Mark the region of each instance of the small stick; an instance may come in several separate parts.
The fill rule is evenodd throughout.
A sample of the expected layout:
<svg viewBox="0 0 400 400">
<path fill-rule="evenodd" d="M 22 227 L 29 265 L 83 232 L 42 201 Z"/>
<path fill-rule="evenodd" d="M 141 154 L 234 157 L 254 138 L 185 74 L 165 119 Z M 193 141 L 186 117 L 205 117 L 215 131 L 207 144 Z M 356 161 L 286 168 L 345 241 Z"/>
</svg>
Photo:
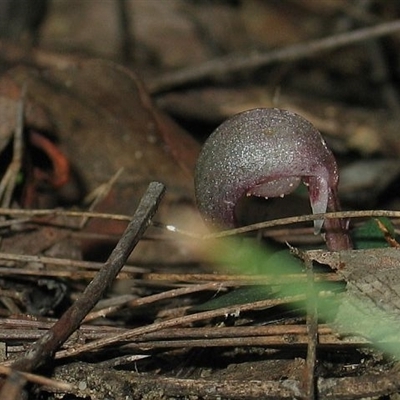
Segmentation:
<svg viewBox="0 0 400 400">
<path fill-rule="evenodd" d="M 316 396 L 317 385 L 316 384 L 315 376 L 318 336 L 318 320 L 317 301 L 314 284 L 314 276 L 312 260 L 305 254 L 302 255 L 306 266 L 307 282 L 307 336 L 308 336 L 306 364 L 304 372 L 304 379 L 303 383 L 304 397 L 307 400 L 314 400 Z"/>
<path fill-rule="evenodd" d="M 100 317 L 104 317 L 109 314 L 118 310 L 124 306 L 127 306 L 131 308 L 136 307 L 142 306 L 146 304 L 151 304 L 157 301 L 174 298 L 191 293 L 199 292 L 206 290 L 218 290 L 222 285 L 218 282 L 210 282 L 212 283 L 201 284 L 175 289 L 170 290 L 155 294 L 144 297 L 134 299 L 118 305 L 107 307 L 109 308 L 94 311 L 88 314 L 83 322 L 88 322 Z"/>
<path fill-rule="evenodd" d="M 94 211 L 97 205 L 108 195 L 112 188 L 123 172 L 124 168 L 120 168 L 111 178 L 110 180 L 96 189 L 94 194 L 93 192 L 88 196 L 94 195 L 94 199 L 91 204 L 88 211 Z M 85 227 L 89 219 L 89 217 L 84 216 L 79 224 L 79 228 L 82 229 Z"/>
<path fill-rule="evenodd" d="M 60 391 L 68 391 L 73 389 L 73 385 L 66 382 L 61 381 L 52 379 L 39 375 L 28 373 L 21 372 L 19 374 L 21 378 L 33 383 L 53 388 Z M 0 364 L 0 373 L 5 375 L 12 376 L 12 374 L 15 374 L 15 371 L 9 367 Z M 0 392 L 0 398 L 3 399 L 5 398 L 1 396 Z"/>
<path fill-rule="evenodd" d="M 275 62 L 286 62 L 309 57 L 322 51 L 332 50 L 337 48 L 394 33 L 400 30 L 400 19 L 383 23 L 374 26 L 360 29 L 302 43 L 292 45 L 265 53 L 256 53 L 244 55 L 230 55 L 217 59 L 206 62 L 195 68 L 186 68 L 179 71 L 162 76 L 158 79 L 154 79 L 148 86 L 152 94 L 168 90 L 172 88 L 200 81 L 215 76 L 220 76 L 229 74 L 235 72 L 253 69 L 268 65 Z"/>
<path fill-rule="evenodd" d="M 31 371 L 44 364 L 80 325 L 85 317 L 99 300 L 115 278 L 124 265 L 130 254 L 150 224 L 152 218 L 156 212 L 165 191 L 165 186 L 157 182 L 153 182 L 149 186 L 140 203 L 132 219 L 127 228 L 106 262 L 86 288 L 84 292 L 53 326 L 50 330 L 46 333 L 28 349 L 24 356 L 18 359 L 12 364 L 12 368 L 23 371 Z"/>
<path fill-rule="evenodd" d="M 379 217 L 400 218 L 400 211 L 384 210 L 362 210 L 360 211 L 344 211 L 332 212 L 317 214 L 305 215 L 290 217 L 256 223 L 238 228 L 221 231 L 199 236 L 202 239 L 212 239 L 237 235 L 272 227 L 304 222 L 322 219 L 351 218 Z M 174 230 L 177 232 L 180 230 L 176 229 Z M 190 234 L 186 236 L 195 236 Z M 182 231 L 179 233 L 187 233 Z"/>
<path fill-rule="evenodd" d="M 2 206 L 10 206 L 17 180 L 18 175 L 21 169 L 24 145 L 23 142 L 24 114 L 26 91 L 26 86 L 24 86 L 22 90 L 21 98 L 20 98 L 17 109 L 17 121 L 13 141 L 13 156 L 10 164 L 0 183 L 0 194 Z"/>
<path fill-rule="evenodd" d="M 197 239 L 208 239 L 235 235 L 272 227 L 323 219 L 348 218 L 384 217 L 391 218 L 400 218 L 400 211 L 392 210 L 358 210 L 356 211 L 347 211 L 333 212 L 295 216 L 266 221 L 237 228 L 204 235 L 186 231 L 172 225 L 152 221 L 153 226 L 172 232 Z M 0 216 L 5 215 L 12 217 L 38 217 L 51 215 L 78 218 L 85 217 L 121 221 L 129 221 L 130 217 L 123 214 L 117 214 L 57 209 L 16 209 L 0 207 Z M 27 222 L 26 220 L 18 220 L 18 223 Z M 30 221 L 38 223 L 40 221 Z M 5 226 L 9 226 L 8 222 Z"/>
<path fill-rule="evenodd" d="M 243 304 L 224 307 L 214 310 L 206 311 L 174 318 L 159 322 L 155 322 L 149 325 L 137 327 L 121 333 L 113 334 L 107 337 L 92 341 L 75 348 L 71 348 L 57 352 L 56 359 L 67 357 L 75 356 L 82 353 L 114 344 L 120 342 L 131 340 L 142 335 L 162 330 L 168 328 L 174 328 L 181 325 L 193 323 L 204 320 L 231 314 L 237 315 L 244 311 L 260 309 L 297 301 L 304 301 L 305 296 L 301 295 L 297 295 L 281 298 L 262 300 Z"/>
<path fill-rule="evenodd" d="M 118 25 L 121 44 L 121 57 L 125 65 L 134 62 L 134 41 L 132 37 L 131 20 L 131 16 L 128 2 L 125 0 L 118 0 L 117 3 L 118 21 Z"/>
</svg>

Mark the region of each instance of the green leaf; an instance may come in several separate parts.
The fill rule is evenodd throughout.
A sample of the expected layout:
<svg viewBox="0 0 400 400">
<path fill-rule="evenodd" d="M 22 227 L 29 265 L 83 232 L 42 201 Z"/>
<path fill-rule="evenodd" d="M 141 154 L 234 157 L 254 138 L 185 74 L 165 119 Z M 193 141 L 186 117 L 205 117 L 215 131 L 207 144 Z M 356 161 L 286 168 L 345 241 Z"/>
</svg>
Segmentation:
<svg viewBox="0 0 400 400">
<path fill-rule="evenodd" d="M 259 286 L 246 286 L 235 289 L 228 293 L 222 295 L 216 298 L 214 298 L 202 304 L 191 309 L 197 311 L 207 311 L 230 306 L 244 304 L 272 298 L 276 295 L 275 294 L 272 289 L 266 285 L 261 285 Z"/>
<path fill-rule="evenodd" d="M 389 234 L 390 237 L 394 239 L 395 235 L 394 227 L 389 219 L 384 217 L 380 217 L 378 218 L 374 218 L 369 220 L 359 227 L 355 228 L 352 233 L 352 238 L 355 249 L 385 248 L 390 246 L 386 239 L 384 233 L 378 224 L 378 220 L 383 224 Z"/>
<path fill-rule="evenodd" d="M 239 241 L 234 245 L 230 241 L 231 249 L 223 247 L 229 243 L 225 241 L 223 245 L 220 243 L 217 259 L 219 263 L 230 266 L 234 265 L 237 272 L 248 275 L 257 274 L 266 275 L 266 280 L 264 285 L 247 286 L 235 289 L 228 293 L 222 295 L 192 309 L 198 311 L 202 311 L 215 309 L 228 306 L 239 305 L 281 296 L 305 293 L 304 286 L 306 282 L 291 284 L 286 284 L 284 274 L 298 274 L 304 271 L 302 261 L 291 254 L 289 250 L 276 251 L 273 254 L 271 249 L 266 250 L 256 245 L 251 241 Z M 283 282 L 286 289 L 278 288 L 276 284 L 282 285 Z M 246 266 L 245 272 L 242 266 Z"/>
<path fill-rule="evenodd" d="M 234 272 L 244 274 L 261 274 L 259 285 L 235 290 L 228 294 L 203 305 L 203 309 L 209 309 L 246 303 L 262 299 L 296 295 L 300 292 L 305 294 L 309 298 L 317 297 L 318 314 L 321 319 L 332 324 L 340 332 L 346 335 L 352 334 L 368 338 L 379 349 L 392 355 L 400 360 L 400 353 L 399 346 L 400 336 L 398 327 L 399 323 L 399 308 L 390 303 L 381 303 L 370 298 L 370 287 L 382 285 L 381 278 L 372 274 L 367 275 L 365 283 L 360 282 L 357 273 L 351 274 L 353 281 L 347 280 L 347 290 L 343 292 L 343 283 L 317 280 L 310 287 L 300 272 L 304 270 L 302 264 L 288 252 L 280 252 L 273 254 L 271 249 L 259 246 L 254 242 L 248 242 L 232 239 L 220 241 L 212 246 L 208 246 L 210 258 L 226 269 L 234 266 Z M 354 238 L 358 246 L 388 247 L 384 235 L 376 220 L 371 220 L 356 230 Z M 380 218 L 381 223 L 387 228 L 387 234 L 394 236 L 394 231 L 390 222 L 384 218 Z M 295 304 L 300 310 L 305 309 L 308 300 Z M 387 284 L 388 289 L 398 294 L 398 287 Z M 263 276 L 265 272 L 265 287 L 262 286 Z M 292 279 L 291 274 L 296 274 L 296 283 Z M 287 304 L 289 308 L 294 304 Z"/>
</svg>

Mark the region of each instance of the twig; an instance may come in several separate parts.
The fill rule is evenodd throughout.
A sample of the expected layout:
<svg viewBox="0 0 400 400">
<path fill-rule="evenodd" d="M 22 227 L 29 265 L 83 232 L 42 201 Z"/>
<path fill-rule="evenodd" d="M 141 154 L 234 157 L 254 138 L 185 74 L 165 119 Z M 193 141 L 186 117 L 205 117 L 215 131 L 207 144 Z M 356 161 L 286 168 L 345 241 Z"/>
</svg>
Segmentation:
<svg viewBox="0 0 400 400">
<path fill-rule="evenodd" d="M 38 263 L 62 267 L 64 271 L 70 268 L 73 269 L 79 268 L 91 270 L 98 270 L 102 268 L 103 264 L 99 262 L 88 261 L 69 259 L 58 258 L 45 256 L 16 254 L 10 253 L 6 253 L 0 252 L 0 260 L 7 261 L 14 261 L 20 263 L 22 262 L 27 263 Z M 143 273 L 147 272 L 147 269 L 138 267 L 129 266 L 124 270 L 134 273 Z"/>
<path fill-rule="evenodd" d="M 204 284 L 194 285 L 177 289 L 174 289 L 155 294 L 141 298 L 134 299 L 118 305 L 109 307 L 108 308 L 94 311 L 88 314 L 83 322 L 87 322 L 97 318 L 105 316 L 120 309 L 121 307 L 126 306 L 130 307 L 130 308 L 142 306 L 146 304 L 151 304 L 157 301 L 174 298 L 191 293 L 195 293 L 200 291 L 211 290 L 218 290 L 222 284 L 213 282 Z"/>
<path fill-rule="evenodd" d="M 144 233 L 156 211 L 163 195 L 165 191 L 165 187 L 160 183 L 153 182 L 149 186 L 138 207 L 132 219 L 120 240 L 103 266 L 86 288 L 84 292 L 53 326 L 53 327 L 28 349 L 24 356 L 17 360 L 12 366 L 15 369 L 26 371 L 31 371 L 46 362 L 55 352 L 80 325 L 84 318 L 97 302 L 114 279 L 123 266 L 132 251 Z"/>
<path fill-rule="evenodd" d="M 95 364 L 100 368 L 103 369 L 109 369 L 114 368 L 117 366 L 119 366 L 132 363 L 150 357 L 150 355 L 126 355 L 122 356 L 111 359 L 105 361 L 101 361 Z"/>
<path fill-rule="evenodd" d="M 21 98 L 18 103 L 17 112 L 17 121 L 13 141 L 13 156 L 10 164 L 0 183 L 0 193 L 1 203 L 4 208 L 10 206 L 13 192 L 14 192 L 17 180 L 17 177 L 21 169 L 22 162 L 23 144 L 24 113 L 26 90 L 25 85 L 22 90 Z"/>
<path fill-rule="evenodd" d="M 329 213 L 314 214 L 291 217 L 257 223 L 234 229 L 212 233 L 207 235 L 197 236 L 203 239 L 209 239 L 232 236 L 277 226 L 312 221 L 320 219 L 351 218 L 379 217 L 400 218 L 400 211 L 382 210 L 363 210 L 361 211 L 344 211 Z M 179 231 L 179 229 L 175 228 L 175 232 L 183 233 L 193 237 L 194 235 L 183 231 Z"/>
<path fill-rule="evenodd" d="M 154 79 L 148 85 L 152 93 L 156 93 L 186 84 L 197 82 L 208 78 L 230 74 L 234 72 L 258 68 L 276 62 L 291 61 L 311 56 L 322 51 L 332 50 L 343 46 L 394 33 L 400 30 L 400 20 L 395 20 L 370 27 L 356 30 L 319 39 L 289 46 L 265 53 L 255 53 L 244 55 L 232 55 L 209 61 L 195 68 L 189 68 L 176 72 L 162 76 L 158 79 Z"/>
<path fill-rule="evenodd" d="M 211 282 L 218 282 L 221 287 L 239 286 L 259 284 L 281 284 L 297 282 L 297 283 L 304 282 L 306 278 L 303 273 L 283 274 L 267 274 L 228 274 L 216 273 L 212 274 L 202 273 L 195 274 L 175 273 L 148 273 L 141 276 L 142 280 L 161 281 L 169 281 L 189 283 L 207 282 L 207 284 L 211 284 Z M 315 274 L 315 280 L 332 281 L 336 281 L 343 280 L 335 273 L 321 273 L 319 274 Z"/>
<path fill-rule="evenodd" d="M 128 350 L 133 351 L 137 351 L 161 349 L 172 349 L 177 348 L 184 349 L 196 347 L 203 348 L 241 347 L 243 349 L 247 347 L 259 346 L 273 348 L 303 348 L 308 350 L 309 346 L 309 339 L 308 334 L 288 334 L 282 331 L 282 334 L 278 335 L 251 337 L 235 335 L 234 337 L 226 338 L 181 339 L 171 340 L 164 338 L 152 341 L 140 341 L 122 346 L 118 348 L 119 351 Z M 322 336 L 321 348 L 338 349 L 350 349 L 371 347 L 371 343 L 361 339 L 351 341 L 339 340 L 336 334 Z M 307 373 L 304 377 L 303 388 L 308 400 L 315 389 L 315 376 L 308 376 L 310 370 L 314 374 L 314 369 L 310 369 L 306 365 Z M 309 379 L 313 385 L 309 388 L 305 379 Z"/>
<path fill-rule="evenodd" d="M 0 215 L 15 216 L 29 216 L 33 217 L 38 216 L 46 216 L 50 215 L 70 217 L 80 218 L 85 217 L 104 219 L 118 220 L 123 221 L 129 221 L 132 219 L 128 215 L 105 213 L 96 212 L 78 211 L 73 210 L 51 209 L 14 209 L 10 208 L 0 207 Z"/>
<path fill-rule="evenodd" d="M 304 380 L 303 384 L 305 399 L 308 400 L 314 400 L 316 397 L 316 382 L 315 377 L 317 342 L 318 344 L 318 322 L 317 299 L 315 291 L 313 265 L 312 261 L 305 252 L 302 256 L 306 265 L 307 283 L 307 334 L 308 338 L 307 349 L 307 354 Z"/>
<path fill-rule="evenodd" d="M 180 317 L 174 318 L 164 321 L 153 323 L 149 325 L 132 329 L 126 332 L 110 335 L 109 337 L 93 341 L 89 343 L 62 351 L 57 353 L 56 358 L 61 358 L 73 356 L 92 350 L 101 348 L 118 342 L 130 340 L 145 334 L 169 328 L 222 316 L 234 314 L 239 314 L 244 311 L 260 309 L 302 300 L 304 302 L 305 295 L 298 295 L 282 298 L 270 299 L 232 306 L 220 308 L 216 310 L 206 311 Z"/>
<path fill-rule="evenodd" d="M 118 0 L 117 3 L 118 21 L 118 25 L 121 43 L 121 57 L 125 65 L 133 62 L 134 48 L 134 41 L 132 40 L 131 19 L 130 11 L 128 2 L 125 0 Z"/>
<path fill-rule="evenodd" d="M 172 225 L 164 224 L 156 221 L 152 221 L 152 225 L 174 233 L 197 239 L 210 239 L 214 238 L 232 236 L 277 226 L 289 225 L 294 223 L 309 222 L 320 219 L 327 218 L 354 218 L 377 217 L 400 218 L 400 211 L 386 210 L 363 210 L 359 211 L 343 211 L 331 213 L 312 214 L 283 218 L 257 223 L 234 229 L 203 235 L 180 229 Z M 129 221 L 131 217 L 121 214 L 117 214 L 81 211 L 53 209 L 20 209 L 0 208 L 0 215 L 15 216 L 46 216 L 50 215 L 80 218 L 85 217 L 123 221 Z"/>
<path fill-rule="evenodd" d="M 69 383 L 47 378 L 43 376 L 25 372 L 20 372 L 20 376 L 27 381 L 38 384 L 43 385 L 62 391 L 67 391 L 72 390 L 73 386 Z M 9 376 L 16 371 L 11 368 L 0 364 L 0 373 Z M 4 398 L 0 396 L 0 398 Z"/>
<path fill-rule="evenodd" d="M 255 346 L 280 347 L 303 347 L 308 345 L 309 338 L 306 325 L 290 325 L 284 324 L 258 327 L 254 326 L 219 327 L 181 328 L 172 328 L 144 335 L 136 339 L 134 343 L 129 343 L 121 346 L 117 345 L 116 351 L 122 352 L 129 349 L 129 354 L 133 351 L 148 351 L 163 348 L 220 347 L 234 347 L 238 346 L 243 348 Z M 340 348 L 344 349 L 351 348 L 370 347 L 372 342 L 360 337 L 353 337 L 349 340 L 345 338 L 341 338 L 327 326 L 318 326 L 319 343 L 320 348 Z M 23 347 L 16 343 L 36 341 L 44 332 L 38 329 L 0 329 L 1 341 L 7 341 L 8 353 L 23 352 Z M 123 328 L 101 329 L 106 327 L 87 325 L 84 330 L 81 326 L 78 332 L 79 338 L 84 342 L 96 340 L 128 330 Z M 76 338 L 70 338 L 65 343 L 65 348 L 76 346 Z M 11 361 L 0 362 L 0 367 L 10 365 Z M 59 358 L 58 352 L 55 358 Z"/>
<path fill-rule="evenodd" d="M 129 266 L 125 266 L 124 270 L 118 274 L 117 278 L 135 280 L 139 282 L 148 281 L 169 283 L 178 281 L 180 285 L 184 285 L 202 282 L 219 282 L 220 287 L 227 287 L 259 284 L 262 282 L 266 284 L 269 283 L 280 284 L 294 281 L 297 282 L 304 280 L 304 276 L 300 274 L 287 274 L 280 276 L 264 274 L 260 275 L 240 274 L 227 274 L 187 273 L 146 273 L 146 270 L 138 267 Z M 0 267 L 0 275 L 13 276 L 11 275 L 34 276 L 63 277 L 71 279 L 89 279 L 95 277 L 95 272 L 89 271 L 72 271 L 65 268 L 57 269 L 32 269 L 24 267 L 20 268 L 14 267 Z M 62 267 L 72 267 L 82 268 L 93 270 L 99 269 L 100 263 L 85 261 L 51 258 L 39 256 L 15 255 L 10 254 L 4 258 L 1 254 L 0 259 L 20 261 L 23 262 L 38 262 L 47 265 L 54 265 Z M 324 273 L 322 274 L 317 274 L 316 278 L 320 280 L 337 281 L 343 280 L 335 273 Z"/>
<path fill-rule="evenodd" d="M 89 196 L 86 196 L 85 203 L 89 198 L 94 197 L 94 198 L 90 206 L 88 211 L 93 211 L 96 207 L 109 193 L 112 188 L 123 172 L 124 168 L 120 168 L 111 178 L 109 181 L 96 188 L 94 192 L 90 193 Z M 78 227 L 82 230 L 84 228 L 89 219 L 89 216 L 84 216 Z"/>
</svg>

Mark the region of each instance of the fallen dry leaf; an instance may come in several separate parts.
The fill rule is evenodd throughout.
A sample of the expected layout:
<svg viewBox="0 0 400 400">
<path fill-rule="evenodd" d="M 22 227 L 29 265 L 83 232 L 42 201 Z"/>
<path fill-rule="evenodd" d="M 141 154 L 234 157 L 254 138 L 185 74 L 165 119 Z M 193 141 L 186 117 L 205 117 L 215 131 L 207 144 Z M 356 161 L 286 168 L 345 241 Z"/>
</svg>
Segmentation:
<svg viewBox="0 0 400 400">
<path fill-rule="evenodd" d="M 48 119 L 43 123 L 43 113 L 31 115 L 27 122 L 27 127 L 38 129 L 49 126 L 51 120 L 51 133 L 70 162 L 73 170 L 84 188 L 84 193 L 88 193 L 107 181 L 122 167 L 124 172 L 98 210 L 115 213 L 131 214 L 136 207 L 141 196 L 150 181 L 160 181 L 166 185 L 168 193 L 161 207 L 159 218 L 172 223 L 178 223 L 180 209 L 193 205 L 192 172 L 200 146 L 165 115 L 153 107 L 151 100 L 138 77 L 132 72 L 111 62 L 96 60 L 78 62 L 66 68 L 42 70 L 25 67 L 16 67 L 3 76 L 0 82 L 0 95 L 6 99 L 15 99 L 15 93 L 25 85 L 27 86 L 27 104 L 31 109 L 43 110 Z M 92 221 L 87 229 L 101 233 L 120 233 L 125 224 Z M 11 119 L 8 125 L 8 130 L 14 129 Z"/>
<path fill-rule="evenodd" d="M 341 301 L 335 322 L 341 333 L 348 333 L 357 334 L 372 339 L 381 341 L 392 337 L 399 332 L 397 328 L 400 317 L 400 253 L 398 249 L 392 248 L 377 248 L 375 249 L 346 251 L 342 252 L 328 252 L 320 250 L 315 250 L 307 252 L 311 259 L 318 262 L 329 266 L 338 271 L 347 283 L 346 291 Z"/>
</svg>

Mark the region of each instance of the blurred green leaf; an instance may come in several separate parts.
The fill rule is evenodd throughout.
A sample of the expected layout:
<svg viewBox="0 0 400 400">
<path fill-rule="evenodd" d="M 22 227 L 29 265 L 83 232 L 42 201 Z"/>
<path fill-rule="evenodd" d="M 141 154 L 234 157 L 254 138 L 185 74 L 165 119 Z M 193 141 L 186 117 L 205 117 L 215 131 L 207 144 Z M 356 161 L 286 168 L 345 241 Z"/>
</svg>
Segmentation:
<svg viewBox="0 0 400 400">
<path fill-rule="evenodd" d="M 390 246 L 385 238 L 385 234 L 379 226 L 378 219 L 387 230 L 391 238 L 395 238 L 395 232 L 394 227 L 391 221 L 387 218 L 383 217 L 378 218 L 374 218 L 369 220 L 360 226 L 354 229 L 352 233 L 352 238 L 355 249 L 362 249 L 381 248 L 390 247 Z"/>
<path fill-rule="evenodd" d="M 276 293 L 272 288 L 266 285 L 262 285 L 260 286 L 246 286 L 235 289 L 227 293 L 220 296 L 212 299 L 200 305 L 193 308 L 192 310 L 197 311 L 206 311 L 235 305 L 239 305 L 258 301 L 263 300 L 274 297 Z"/>
<path fill-rule="evenodd" d="M 274 297 L 294 296 L 300 293 L 305 293 L 308 297 L 317 296 L 318 310 L 319 317 L 327 322 L 332 324 L 339 333 L 364 337 L 373 342 L 375 347 L 400 359 L 400 336 L 399 332 L 400 312 L 396 307 L 396 302 L 390 301 L 382 303 L 379 299 L 371 297 L 368 288 L 378 287 L 387 288 L 388 295 L 393 292 L 393 296 L 399 296 L 397 289 L 397 281 L 392 284 L 390 280 L 390 270 L 389 266 L 385 273 L 389 274 L 388 278 L 382 283 L 379 274 L 370 264 L 373 273 L 360 274 L 363 265 L 352 267 L 356 270 L 347 272 L 349 278 L 342 270 L 341 275 L 347 280 L 347 290 L 343 292 L 343 284 L 338 282 L 315 282 L 308 286 L 302 261 L 293 256 L 289 251 L 282 251 L 273 253 L 272 249 L 261 246 L 250 240 L 229 239 L 219 241 L 209 248 L 211 259 L 220 265 L 234 273 L 265 275 L 265 286 L 260 285 L 241 288 L 215 299 L 202 305 L 203 309 L 210 309 L 247 303 Z M 384 234 L 375 220 L 371 220 L 356 231 L 357 246 L 387 247 Z M 394 231 L 390 221 L 383 219 L 383 223 L 389 233 L 394 235 Z M 338 299 L 339 307 L 332 315 L 333 305 Z M 351 253 L 348 262 L 347 268 L 352 268 Z M 299 281 L 293 284 L 293 274 L 298 277 Z M 331 293 L 344 292 L 336 296 L 331 297 Z M 312 287 L 313 293 L 306 292 Z"/>
</svg>

